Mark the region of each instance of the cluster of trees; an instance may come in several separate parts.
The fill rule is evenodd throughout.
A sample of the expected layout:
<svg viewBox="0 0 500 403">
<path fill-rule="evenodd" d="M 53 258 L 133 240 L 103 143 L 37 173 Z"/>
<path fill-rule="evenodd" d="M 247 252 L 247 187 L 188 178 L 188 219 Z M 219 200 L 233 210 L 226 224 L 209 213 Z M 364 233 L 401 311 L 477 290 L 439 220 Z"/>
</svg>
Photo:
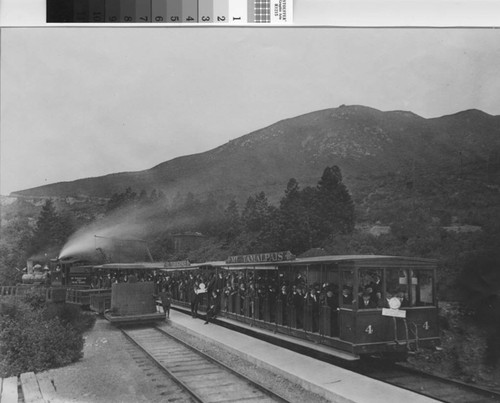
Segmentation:
<svg viewBox="0 0 500 403">
<path fill-rule="evenodd" d="M 76 229 L 76 225 L 74 220 L 69 214 L 65 214 L 58 212 L 52 200 L 48 198 L 40 211 L 36 220 L 33 222 L 27 217 L 19 217 L 10 221 L 8 225 L 1 229 L 2 237 L 2 241 L 0 244 L 0 284 L 15 284 L 19 282 L 22 274 L 21 269 L 25 267 L 27 258 L 35 258 L 41 260 L 55 257 L 69 237 Z"/>
<path fill-rule="evenodd" d="M 346 187 L 343 183 L 340 169 L 336 166 L 326 168 L 316 187 L 307 187 L 301 190 L 298 182 L 293 178 L 289 180 L 283 197 L 277 207 L 270 205 L 263 191 L 248 198 L 240 215 L 236 202 L 231 202 L 225 211 L 225 229 L 222 235 L 229 239 L 236 237 L 244 233 L 258 233 L 258 243 L 262 250 L 289 250 L 295 253 L 301 253 L 308 249 L 322 245 L 337 234 L 350 234 L 354 229 L 355 220 L 354 215 L 354 204 Z"/>
<path fill-rule="evenodd" d="M 265 193 L 261 192 L 249 197 L 241 208 L 234 199 L 224 206 L 215 194 L 211 193 L 205 199 L 200 199 L 191 193 L 176 197 L 169 205 L 162 191 L 153 190 L 149 196 L 144 190 L 138 193 L 129 188 L 121 193 L 114 194 L 107 205 L 106 214 L 117 217 L 117 213 L 126 211 L 122 219 L 147 227 L 147 231 L 141 235 L 149 241 L 154 256 L 159 259 L 175 259 L 169 237 L 174 233 L 199 232 L 209 238 L 221 240 L 229 249 L 238 239 L 241 248 L 247 251 L 289 250 L 296 254 L 316 246 L 320 246 L 336 234 L 351 234 L 354 228 L 354 203 L 342 179 L 341 171 L 336 165 L 325 169 L 316 187 L 308 187 L 301 189 L 296 179 L 290 179 L 285 190 L 283 197 L 277 206 L 270 203 Z M 204 256 L 209 259 L 214 256 Z"/>
<path fill-rule="evenodd" d="M 42 208 L 30 237 L 27 252 L 30 256 L 41 253 L 46 253 L 55 250 L 60 250 L 69 237 L 75 230 L 75 224 L 72 218 L 67 214 L 62 214 L 58 212 L 52 200 L 48 198 Z"/>
</svg>

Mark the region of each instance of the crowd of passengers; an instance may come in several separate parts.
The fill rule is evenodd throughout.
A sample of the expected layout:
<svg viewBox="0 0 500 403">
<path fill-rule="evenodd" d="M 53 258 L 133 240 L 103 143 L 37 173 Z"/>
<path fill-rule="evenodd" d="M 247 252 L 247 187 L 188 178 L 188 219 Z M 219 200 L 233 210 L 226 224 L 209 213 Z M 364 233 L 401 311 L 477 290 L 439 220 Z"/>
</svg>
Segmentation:
<svg viewBox="0 0 500 403">
<path fill-rule="evenodd" d="M 282 272 L 277 276 L 269 273 L 234 271 L 212 273 L 200 271 L 180 271 L 161 275 L 158 281 L 158 289 L 171 294 L 173 299 L 190 303 L 192 316 L 196 316 L 200 303 L 206 306 L 212 318 L 220 311 L 228 312 L 299 328 L 308 327 L 313 331 L 318 331 L 320 319 L 320 315 L 329 315 L 331 326 L 336 327 L 339 305 L 351 309 L 355 304 L 360 309 L 368 309 L 389 307 L 388 300 L 394 296 L 399 298 L 402 305 L 406 305 L 406 300 L 403 292 L 386 293 L 386 297 L 382 299 L 382 287 L 379 275 L 373 275 L 370 282 L 354 294 L 351 286 L 344 286 L 339 297 L 337 284 L 316 282 L 309 284 L 303 274 L 299 273 L 289 280 Z M 311 318 L 309 325 L 306 324 L 307 318 Z"/>
<path fill-rule="evenodd" d="M 93 276 L 91 280 L 90 287 L 93 289 L 102 289 L 111 288 L 111 285 L 115 283 L 138 282 L 155 282 L 157 285 L 160 280 L 161 276 L 157 275 L 153 273 L 146 273 L 137 271 L 121 270 L 114 270 L 107 274 L 103 274 L 101 273 Z"/>
<path fill-rule="evenodd" d="M 157 291 L 169 291 L 175 299 L 183 301 L 190 301 L 195 294 L 206 293 L 211 299 L 211 294 L 215 293 L 217 297 L 238 295 L 242 298 L 248 296 L 252 298 L 265 296 L 278 298 L 290 304 L 299 304 L 300 299 L 337 308 L 339 300 L 338 295 L 338 286 L 333 283 L 319 283 L 307 284 L 305 277 L 299 272 L 292 281 L 286 280 L 282 272 L 277 278 L 275 276 L 263 277 L 259 275 L 254 280 L 254 273 L 250 271 L 246 273 L 242 272 L 227 272 L 211 273 L 199 271 L 186 272 L 182 271 L 167 273 L 115 270 L 107 274 L 101 274 L 93 277 L 91 284 L 91 289 L 110 288 L 112 283 L 135 282 L 155 282 Z M 353 305 L 357 300 L 359 309 L 388 307 L 388 300 L 393 297 L 399 298 L 403 306 L 407 303 L 404 291 L 398 290 L 391 292 L 386 292 L 386 298 L 382 300 L 382 288 L 380 276 L 374 273 L 366 286 L 358 288 L 357 299 L 353 297 L 352 286 L 343 286 L 341 305 L 346 306 Z"/>
<path fill-rule="evenodd" d="M 152 281 L 156 284 L 156 294 L 167 293 L 169 299 L 190 303 L 192 316 L 197 317 L 199 305 L 204 305 L 208 312 L 209 319 L 214 318 L 220 311 L 228 312 L 299 328 L 309 327 L 313 332 L 319 329 L 320 315 L 329 315 L 331 326 L 336 328 L 339 304 L 343 307 L 350 308 L 357 304 L 358 309 L 389 308 L 389 299 L 395 296 L 400 300 L 403 307 L 407 304 L 404 292 L 396 290 L 382 298 L 382 286 L 379 275 L 375 274 L 365 281 L 366 285 L 360 288 L 354 296 L 351 286 L 344 286 L 339 297 L 337 284 L 316 282 L 309 284 L 303 274 L 298 273 L 290 280 L 281 273 L 277 276 L 273 274 L 248 271 L 229 271 L 209 272 L 204 270 L 149 273 L 117 270 L 105 275 L 96 276 L 92 282 L 92 288 L 110 288 L 112 283 Z M 306 319 L 311 317 L 309 325 L 305 324 Z"/>
</svg>

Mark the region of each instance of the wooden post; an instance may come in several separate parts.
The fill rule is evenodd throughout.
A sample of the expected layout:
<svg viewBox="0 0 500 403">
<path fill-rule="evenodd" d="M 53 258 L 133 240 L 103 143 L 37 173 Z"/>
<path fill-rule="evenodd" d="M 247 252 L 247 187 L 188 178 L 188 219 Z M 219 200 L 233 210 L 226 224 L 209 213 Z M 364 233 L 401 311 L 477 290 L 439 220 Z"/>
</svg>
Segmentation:
<svg viewBox="0 0 500 403">
<path fill-rule="evenodd" d="M 289 326 L 293 328 L 297 328 L 297 313 L 294 305 L 292 304 L 291 303 L 288 307 L 288 316 Z"/>
<path fill-rule="evenodd" d="M 304 330 L 307 331 L 311 332 L 312 330 L 312 314 L 313 316 L 312 309 L 312 305 L 310 302 L 306 302 L 304 306 L 304 318 L 303 322 L 304 326 Z"/>
<path fill-rule="evenodd" d="M 265 295 L 263 302 L 263 318 L 265 322 L 271 322 L 271 318 L 270 303 L 269 298 L 266 296 Z"/>
<path fill-rule="evenodd" d="M 276 324 L 281 325 L 283 325 L 283 301 L 280 299 L 279 298 L 276 302 Z"/>
<path fill-rule="evenodd" d="M 330 307 L 326 305 L 322 305 L 320 308 L 320 325 L 319 323 L 320 330 L 320 334 L 328 336 L 332 336 L 331 325 L 331 309 Z"/>
<path fill-rule="evenodd" d="M 235 299 L 234 303 L 235 302 L 234 306 L 235 310 L 235 313 L 239 315 L 241 314 L 241 301 L 240 297 L 238 293 L 237 293 L 233 296 Z"/>
<path fill-rule="evenodd" d="M 249 317 L 250 317 L 250 296 L 246 295 L 244 300 L 244 304 L 243 311 L 244 316 Z"/>
<path fill-rule="evenodd" d="M 254 304 L 253 317 L 256 319 L 261 319 L 260 310 L 260 303 L 261 298 L 260 296 L 256 296 L 254 299 Z"/>
</svg>

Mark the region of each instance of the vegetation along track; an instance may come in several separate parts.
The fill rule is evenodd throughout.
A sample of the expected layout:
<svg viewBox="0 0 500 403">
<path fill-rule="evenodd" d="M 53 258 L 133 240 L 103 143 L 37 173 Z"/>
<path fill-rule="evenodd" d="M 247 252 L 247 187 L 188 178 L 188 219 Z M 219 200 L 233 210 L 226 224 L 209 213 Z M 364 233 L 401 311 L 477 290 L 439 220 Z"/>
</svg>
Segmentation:
<svg viewBox="0 0 500 403">
<path fill-rule="evenodd" d="M 429 397 L 443 402 L 456 403 L 481 403 L 500 402 L 500 393 L 488 390 L 472 385 L 437 376 L 417 370 L 406 367 L 402 365 L 381 360 L 365 360 L 357 371 L 362 374 Z"/>
<path fill-rule="evenodd" d="M 219 362 L 192 347 L 187 345 L 180 340 L 155 327 L 136 327 L 134 328 L 122 328 L 122 332 L 143 351 L 166 373 L 188 392 L 194 401 L 203 402 L 241 401 L 250 402 L 287 402 L 287 401 L 266 388 L 257 384 Z"/>
</svg>

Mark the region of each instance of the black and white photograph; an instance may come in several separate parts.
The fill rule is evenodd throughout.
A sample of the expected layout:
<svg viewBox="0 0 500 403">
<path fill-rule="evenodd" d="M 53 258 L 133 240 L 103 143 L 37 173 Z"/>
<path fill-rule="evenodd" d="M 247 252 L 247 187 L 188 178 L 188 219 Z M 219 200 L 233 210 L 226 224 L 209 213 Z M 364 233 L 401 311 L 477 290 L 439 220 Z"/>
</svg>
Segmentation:
<svg viewBox="0 0 500 403">
<path fill-rule="evenodd" d="M 114 27 L 56 26 L 52 27 L 3 27 L 0 32 L 0 400 L 11 402 L 328 402 L 494 402 L 500 399 L 500 30 L 492 28 L 370 27 L 227 27 Z"/>
</svg>

